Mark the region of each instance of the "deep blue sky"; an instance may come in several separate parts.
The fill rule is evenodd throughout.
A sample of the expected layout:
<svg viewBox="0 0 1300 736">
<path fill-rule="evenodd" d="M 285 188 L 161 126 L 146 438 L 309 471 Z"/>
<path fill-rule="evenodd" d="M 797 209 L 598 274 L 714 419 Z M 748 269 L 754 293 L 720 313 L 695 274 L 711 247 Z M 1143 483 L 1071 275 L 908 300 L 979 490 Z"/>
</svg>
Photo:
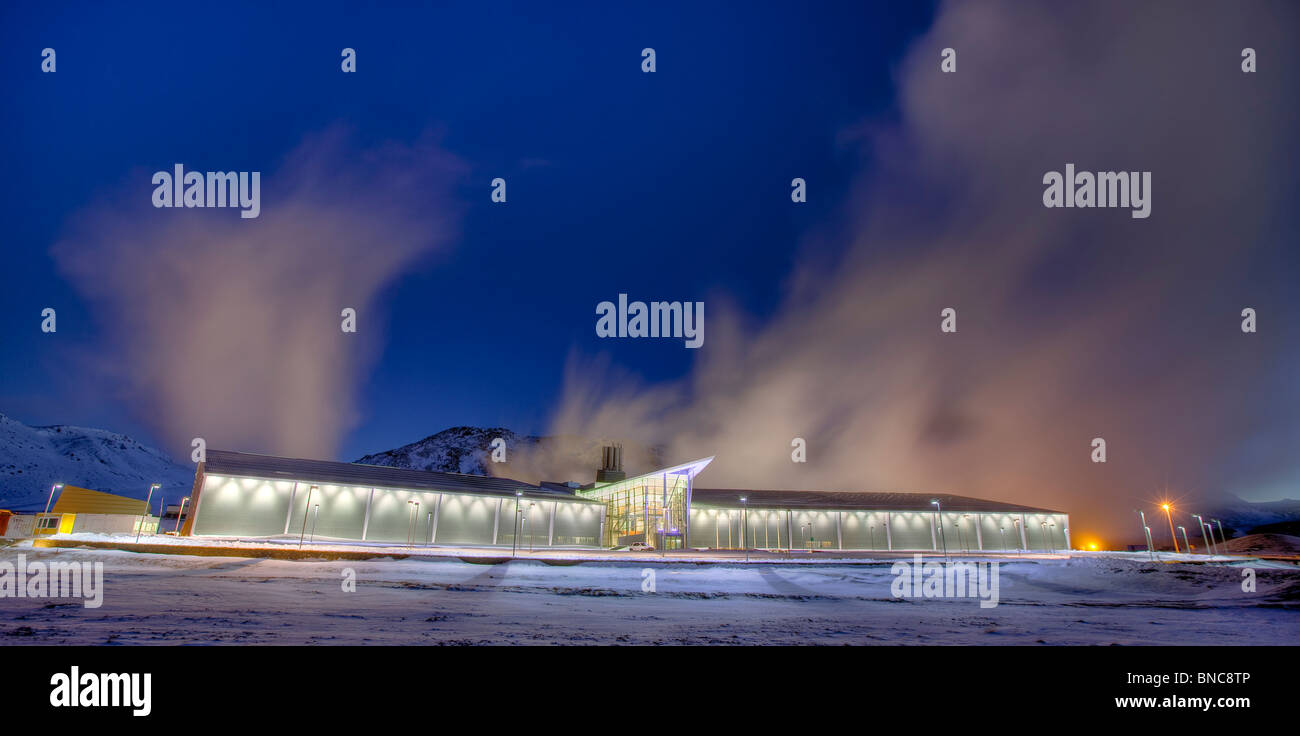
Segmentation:
<svg viewBox="0 0 1300 736">
<path fill-rule="evenodd" d="M 596 341 L 593 305 L 622 291 L 648 298 L 697 299 L 720 292 L 760 319 L 774 310 L 802 238 L 843 202 L 850 180 L 862 170 L 858 153 L 836 142 L 844 128 L 891 111 L 893 63 L 931 20 L 929 3 L 897 3 L 875 9 L 863 3 L 472 3 L 375 11 L 363 3 L 317 3 L 309 13 L 271 3 L 223 4 L 218 12 L 175 3 L 6 7 L 0 27 L 0 61 L 7 112 L 0 119 L 5 176 L 0 181 L 4 270 L 0 277 L 1 411 L 30 424 L 75 423 L 124 431 L 156 442 L 125 400 L 84 390 L 38 326 L 41 307 L 58 307 L 60 335 L 93 346 L 97 328 L 79 296 L 58 273 L 49 252 L 73 213 L 120 185 L 130 171 L 189 160 L 199 169 L 266 170 L 310 133 L 344 122 L 362 145 L 415 138 L 425 129 L 441 130 L 443 145 L 471 167 L 458 193 L 466 208 L 453 249 L 407 272 L 383 297 L 388 324 L 385 348 L 361 388 L 362 421 L 341 448 L 344 459 L 396 446 L 454 424 L 503 425 L 522 431 L 544 431 L 570 351 L 608 352 L 652 383 L 684 376 L 695 353 L 639 341 Z M 789 181 L 797 175 L 810 181 L 812 201 L 798 208 L 789 203 Z M 509 179 L 509 205 L 490 205 L 488 182 L 498 175 Z M 343 76 L 338 67 L 343 46 L 358 49 L 358 74 Z M 47 45 L 58 51 L 58 74 L 41 75 L 39 53 Z M 640 73 L 640 49 L 657 50 L 658 72 Z"/>
</svg>

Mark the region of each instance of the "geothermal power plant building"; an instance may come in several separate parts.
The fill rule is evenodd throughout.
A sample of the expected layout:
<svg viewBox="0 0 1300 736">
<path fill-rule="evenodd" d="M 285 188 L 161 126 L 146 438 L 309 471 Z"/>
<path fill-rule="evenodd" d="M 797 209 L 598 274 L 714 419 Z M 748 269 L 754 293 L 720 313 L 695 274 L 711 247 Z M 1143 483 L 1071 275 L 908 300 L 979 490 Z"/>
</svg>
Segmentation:
<svg viewBox="0 0 1300 736">
<path fill-rule="evenodd" d="M 701 548 L 914 551 L 1057 551 L 1069 549 L 1068 516 L 1062 512 L 947 494 L 885 493 L 717 489 L 695 488 L 695 478 L 714 459 L 706 458 L 631 477 L 622 473 L 620 448 L 607 448 L 595 483 L 528 483 L 502 478 L 270 456 L 211 450 L 197 469 L 189 516 L 181 533 L 195 536 L 310 539 L 314 542 L 370 542 L 391 544 L 544 548 L 605 548 L 644 542 L 661 549 Z"/>
<path fill-rule="evenodd" d="M 501 478 L 323 461 L 293 459 L 210 450 L 197 469 L 190 517 L 182 528 L 183 535 L 232 537 L 310 537 L 316 541 L 359 541 L 427 545 L 480 545 L 512 547 L 516 528 L 520 528 L 522 546 L 547 547 L 599 547 L 605 507 L 601 503 L 576 497 L 568 487 L 561 491 Z"/>
</svg>

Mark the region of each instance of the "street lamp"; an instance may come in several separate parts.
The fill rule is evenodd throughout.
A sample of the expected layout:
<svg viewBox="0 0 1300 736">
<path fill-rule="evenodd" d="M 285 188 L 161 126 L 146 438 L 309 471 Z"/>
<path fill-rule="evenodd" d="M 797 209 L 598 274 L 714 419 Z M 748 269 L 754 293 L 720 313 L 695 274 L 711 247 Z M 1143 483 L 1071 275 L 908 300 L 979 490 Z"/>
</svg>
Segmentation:
<svg viewBox="0 0 1300 736">
<path fill-rule="evenodd" d="M 948 557 L 948 552 L 946 546 L 946 538 L 942 523 L 941 510 L 941 503 L 936 499 L 931 501 L 931 504 L 936 507 L 936 512 L 940 536 L 943 541 L 943 549 L 946 560 Z"/>
<path fill-rule="evenodd" d="M 1175 547 L 1176 554 L 1180 551 L 1178 547 L 1176 537 L 1174 533 L 1174 526 L 1172 522 L 1171 512 L 1172 508 L 1169 503 L 1165 503 L 1160 506 L 1166 513 L 1171 532 L 1171 538 Z"/>
<path fill-rule="evenodd" d="M 150 486 L 146 500 L 145 513 L 146 517 L 148 514 L 152 493 L 156 490 L 161 488 L 161 484 L 155 483 Z M 144 521 L 144 516 L 142 516 L 137 527 L 137 533 L 136 542 L 138 544 Z"/>
<path fill-rule="evenodd" d="M 52 502 L 52 498 L 56 490 L 63 488 L 65 484 L 60 482 L 52 485 L 49 495 L 47 499 L 47 505 L 44 512 L 45 514 L 49 513 L 50 506 Z"/>
<path fill-rule="evenodd" d="M 181 523 L 186 503 L 191 499 L 188 497 L 184 497 L 178 511 L 177 523 L 174 532 L 174 536 L 180 536 Z"/>
<path fill-rule="evenodd" d="M 315 504 L 314 506 L 312 526 L 312 533 L 309 541 L 314 541 L 314 531 L 318 521 L 319 508 L 319 504 Z"/>
<path fill-rule="evenodd" d="M 741 537 L 742 545 L 745 549 L 745 561 L 749 562 L 749 546 L 747 542 L 747 533 L 748 529 L 747 520 L 747 497 L 743 496 L 739 499 L 742 505 L 742 530 Z"/>
<path fill-rule="evenodd" d="M 514 524 L 514 537 L 512 541 L 512 558 L 517 554 L 517 547 L 519 524 L 520 507 L 519 505 L 522 495 L 522 491 L 516 490 L 516 504 Z"/>
<path fill-rule="evenodd" d="M 319 487 L 315 485 L 311 485 L 309 488 L 309 493 L 306 504 L 304 507 L 304 517 L 301 530 L 300 531 L 300 550 L 302 546 L 305 536 L 305 532 L 307 520 L 307 511 L 310 507 L 313 493 Z"/>
<path fill-rule="evenodd" d="M 47 499 L 47 503 L 44 513 L 48 514 L 52 502 L 52 498 L 56 490 L 61 489 L 66 485 L 60 482 L 52 485 Z"/>
<path fill-rule="evenodd" d="M 1202 518 L 1202 516 L 1198 514 L 1192 514 L 1192 517 L 1197 519 L 1200 526 L 1200 530 L 1204 541 L 1206 541 L 1206 547 L 1205 554 L 1210 555 L 1212 550 L 1213 545 L 1207 541 L 1206 532 L 1206 525 Z"/>
<path fill-rule="evenodd" d="M 1140 510 L 1135 510 L 1139 515 L 1141 520 L 1149 555 L 1151 561 L 1155 561 L 1156 557 L 1153 549 L 1153 545 L 1149 526 L 1146 524 L 1144 511 Z"/>
<path fill-rule="evenodd" d="M 1211 520 L 1218 526 L 1219 534 L 1220 541 L 1226 546 L 1226 538 L 1223 532 L 1221 521 L 1217 519 Z"/>
<path fill-rule="evenodd" d="M 529 546 L 530 554 L 533 552 L 535 532 L 531 531 L 528 531 L 529 541 L 530 542 Z M 530 502 L 529 507 L 530 511 L 536 508 L 536 502 Z M 525 528 L 527 528 L 526 526 L 527 516 L 525 515 L 523 519 Z"/>
<path fill-rule="evenodd" d="M 1185 527 L 1181 525 L 1177 527 L 1182 533 L 1184 538 L 1185 545 L 1189 550 L 1190 553 L 1191 547 L 1187 535 Z"/>
<path fill-rule="evenodd" d="M 408 547 L 413 547 L 413 537 L 415 525 L 415 520 L 418 516 L 419 501 L 411 499 L 408 502 Z"/>
</svg>

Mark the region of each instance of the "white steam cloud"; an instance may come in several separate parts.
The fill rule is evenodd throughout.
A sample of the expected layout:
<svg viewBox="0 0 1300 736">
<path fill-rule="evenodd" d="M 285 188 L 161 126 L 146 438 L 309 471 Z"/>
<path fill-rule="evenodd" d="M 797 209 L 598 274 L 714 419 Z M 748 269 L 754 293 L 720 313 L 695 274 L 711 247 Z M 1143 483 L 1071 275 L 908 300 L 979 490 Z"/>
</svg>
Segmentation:
<svg viewBox="0 0 1300 736">
<path fill-rule="evenodd" d="M 619 380 L 598 385 L 602 370 L 576 359 L 552 431 L 559 434 L 666 444 L 668 461 L 718 455 L 700 484 L 707 487 L 947 491 L 1071 511 L 1075 533 L 1124 537 L 1132 507 L 1154 497 L 1166 480 L 1178 494 L 1238 492 L 1295 481 L 1297 391 L 1279 359 L 1294 359 L 1296 309 L 1286 295 L 1286 192 L 1294 192 L 1297 68 L 1291 37 L 1299 13 L 1295 5 L 961 2 L 946 4 L 899 68 L 897 120 L 844 131 L 845 144 L 863 147 L 873 165 L 846 206 L 843 228 L 816 236 L 845 244 L 837 263 L 810 265 L 793 276 L 779 318 L 755 331 L 710 303 L 709 340 L 692 375 L 678 386 L 639 389 Z M 1042 176 L 1070 162 L 1085 170 L 1153 171 L 1152 217 L 1133 220 L 1127 210 L 1045 210 Z M 1238 313 L 1248 305 L 1272 316 L 1269 331 L 1243 336 Z M 1242 74 L 1240 52 L 1249 44 L 1267 61 L 1267 73 Z M 940 334 L 940 310 L 957 309 L 958 333 Z M 957 49 L 958 73 L 939 73 L 940 51 Z M 1108 441 L 1108 463 L 1090 462 L 1092 438 Z M 808 440 L 808 462 L 789 459 L 794 436 Z M 570 478 L 591 468 L 551 467 L 535 474 Z"/>
<path fill-rule="evenodd" d="M 241 219 L 235 210 L 153 209 L 149 171 L 134 176 L 116 199 L 81 212 L 68 236 L 52 249 L 57 261 L 108 329 L 97 363 L 100 377 L 117 382 L 173 451 L 184 457 L 192 437 L 203 437 L 210 447 L 312 457 L 332 457 L 344 432 L 354 423 L 354 386 L 382 338 L 382 317 L 376 314 L 376 294 L 404 270 L 454 235 L 455 213 L 450 189 L 463 166 L 427 138 L 413 145 L 392 144 L 358 153 L 340 128 L 308 138 L 274 170 L 262 173 L 262 210 L 259 219 Z M 348 306 L 358 311 L 358 332 L 343 334 L 341 311 Z M 228 169 L 215 163 L 206 167 L 185 160 L 188 169 Z M 170 172 L 173 161 L 157 166 Z"/>
</svg>

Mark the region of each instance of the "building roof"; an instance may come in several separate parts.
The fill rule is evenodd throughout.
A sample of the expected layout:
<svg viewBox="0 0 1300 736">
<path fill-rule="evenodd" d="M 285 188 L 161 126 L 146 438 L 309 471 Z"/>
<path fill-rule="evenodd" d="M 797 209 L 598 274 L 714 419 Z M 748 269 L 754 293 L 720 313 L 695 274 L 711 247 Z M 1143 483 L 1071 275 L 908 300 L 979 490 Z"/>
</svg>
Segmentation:
<svg viewBox="0 0 1300 736">
<path fill-rule="evenodd" d="M 714 455 L 706 458 L 691 461 L 614 481 L 598 481 L 593 485 L 581 487 L 577 492 L 580 497 L 591 499 L 605 499 L 612 493 L 616 493 L 620 489 L 634 487 L 639 483 L 644 484 L 646 480 L 671 475 L 686 475 L 692 478 L 700 472 L 712 462 Z"/>
<path fill-rule="evenodd" d="M 735 508 L 742 507 L 739 497 L 746 496 L 748 507 L 756 508 L 852 509 L 892 511 L 933 511 L 931 501 L 938 500 L 944 512 L 1012 512 L 1065 513 L 1048 509 L 942 493 L 805 491 L 789 490 L 704 489 L 696 487 L 692 493 L 692 503 Z"/>
<path fill-rule="evenodd" d="M 572 492 L 561 492 L 553 488 L 545 488 L 505 478 L 318 460 L 288 458 L 209 449 L 201 468 L 202 472 L 216 475 L 299 481 L 327 484 L 411 490 L 424 490 L 512 496 L 521 490 L 525 496 L 573 496 Z"/>
<path fill-rule="evenodd" d="M 147 513 L 146 502 L 143 500 L 64 484 L 51 512 L 61 514 L 65 513 L 78 514 L 116 514 L 139 515 Z"/>
</svg>

